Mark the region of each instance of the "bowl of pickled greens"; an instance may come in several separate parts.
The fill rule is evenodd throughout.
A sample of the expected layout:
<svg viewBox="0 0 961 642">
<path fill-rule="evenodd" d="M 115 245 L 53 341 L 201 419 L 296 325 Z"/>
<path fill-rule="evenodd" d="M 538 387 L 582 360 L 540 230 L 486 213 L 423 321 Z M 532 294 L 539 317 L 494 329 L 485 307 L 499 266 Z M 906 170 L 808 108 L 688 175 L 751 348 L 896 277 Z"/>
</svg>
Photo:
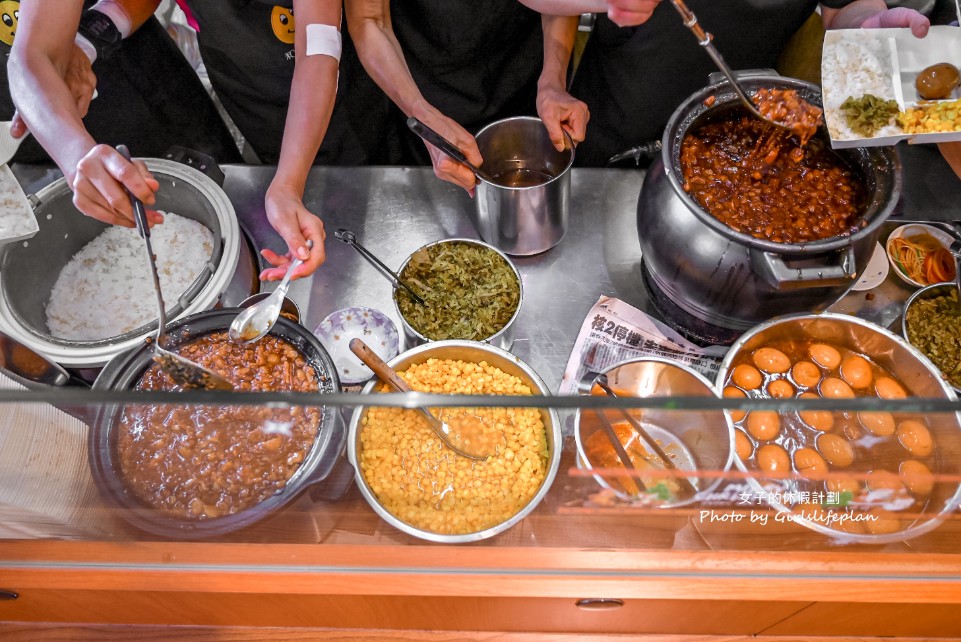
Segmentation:
<svg viewBox="0 0 961 642">
<path fill-rule="evenodd" d="M 902 321 L 903 333 L 908 342 L 928 358 L 940 371 L 945 380 L 957 391 L 961 392 L 961 310 L 958 299 L 958 288 L 952 283 L 938 283 L 920 289 L 907 300 Z"/>
<path fill-rule="evenodd" d="M 425 245 L 411 254 L 398 272 L 401 280 L 411 287 L 423 300 L 424 304 L 417 302 L 402 288 L 394 288 L 394 299 L 409 347 L 426 342 L 451 339 L 485 341 L 508 350 L 513 342 L 512 325 L 518 315 L 523 295 L 519 271 L 505 255 L 488 244 L 473 239 L 449 239 Z"/>
</svg>

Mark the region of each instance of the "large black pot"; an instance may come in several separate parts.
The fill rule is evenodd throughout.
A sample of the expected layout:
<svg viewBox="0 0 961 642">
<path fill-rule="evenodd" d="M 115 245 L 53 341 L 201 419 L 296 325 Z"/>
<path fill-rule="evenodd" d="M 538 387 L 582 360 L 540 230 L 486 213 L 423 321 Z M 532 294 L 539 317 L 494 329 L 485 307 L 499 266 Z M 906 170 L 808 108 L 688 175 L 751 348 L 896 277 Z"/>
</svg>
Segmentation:
<svg viewBox="0 0 961 642">
<path fill-rule="evenodd" d="M 661 153 L 647 172 L 638 203 L 637 222 L 645 274 L 656 305 L 674 325 L 696 337 L 727 344 L 746 330 L 779 314 L 822 311 L 845 295 L 861 275 L 873 253 L 882 223 L 891 215 L 901 191 L 900 164 L 893 148 L 862 148 L 837 151 L 862 177 L 870 200 L 858 230 L 852 234 L 801 244 L 775 243 L 735 231 L 705 211 L 683 190 L 679 151 L 687 131 L 709 119 L 723 118 L 742 107 L 728 82 L 706 86 L 688 98 L 673 114 L 663 136 Z M 821 105 L 820 88 L 809 83 L 772 74 L 742 78 L 741 83 L 749 93 L 763 87 L 795 89 L 809 102 Z M 710 107 L 704 100 L 715 97 Z"/>
<path fill-rule="evenodd" d="M 196 539 L 220 535 L 251 525 L 286 506 L 305 490 L 324 481 L 343 456 L 347 428 L 335 407 L 321 406 L 321 418 L 314 444 L 305 461 L 280 492 L 245 510 L 226 516 L 203 520 L 180 518 L 146 506 L 129 491 L 122 477 L 117 452 L 118 426 L 124 404 L 108 404 L 99 409 L 89 431 L 89 461 L 94 480 L 104 497 L 120 508 L 119 515 L 135 526 L 145 531 L 176 539 Z M 320 342 L 302 326 L 281 317 L 270 333 L 288 342 L 300 351 L 315 370 L 321 395 L 339 392 L 340 385 L 333 362 Z M 152 362 L 150 351 L 145 343 L 113 358 L 103 369 L 94 384 L 93 389 L 125 390 L 133 388 Z M 230 308 L 191 315 L 169 325 L 166 347 L 173 348 L 191 339 L 211 332 L 226 330 L 240 309 Z"/>
</svg>

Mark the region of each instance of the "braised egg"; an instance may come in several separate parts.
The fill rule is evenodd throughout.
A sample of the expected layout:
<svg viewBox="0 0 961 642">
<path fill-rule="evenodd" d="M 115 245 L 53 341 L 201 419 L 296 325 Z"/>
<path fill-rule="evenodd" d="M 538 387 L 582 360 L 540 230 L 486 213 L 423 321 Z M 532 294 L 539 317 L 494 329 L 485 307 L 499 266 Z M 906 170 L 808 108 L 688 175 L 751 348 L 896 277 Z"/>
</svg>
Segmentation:
<svg viewBox="0 0 961 642">
<path fill-rule="evenodd" d="M 886 490 L 890 490 L 897 494 L 901 492 L 904 487 L 898 475 L 889 471 L 883 470 L 877 470 L 869 472 L 866 482 L 867 488 L 872 491 Z"/>
<path fill-rule="evenodd" d="M 860 483 L 856 479 L 845 477 L 839 477 L 827 480 L 825 484 L 827 490 L 838 494 L 849 493 L 853 499 L 860 491 Z"/>
<path fill-rule="evenodd" d="M 821 381 L 819 388 L 820 393 L 824 398 L 831 399 L 845 399 L 854 398 L 855 394 L 850 385 L 840 378 L 834 377 L 828 377 Z"/>
<path fill-rule="evenodd" d="M 817 386 L 821 378 L 821 371 L 813 362 L 807 361 L 798 361 L 791 370 L 791 375 L 795 383 L 799 386 L 810 388 Z"/>
<path fill-rule="evenodd" d="M 734 386 L 726 386 L 723 391 L 723 396 L 726 398 L 746 398 L 746 393 L 740 389 Z M 736 423 L 741 421 L 746 416 L 747 412 L 740 409 L 729 409 L 728 411 L 732 419 L 732 421 Z"/>
<path fill-rule="evenodd" d="M 758 449 L 756 458 L 759 468 L 764 471 L 777 472 L 790 472 L 790 459 L 788 454 L 785 449 L 776 444 L 765 444 Z"/>
<path fill-rule="evenodd" d="M 812 473 L 822 474 L 828 472 L 829 468 L 827 463 L 823 457 L 813 448 L 804 447 L 799 449 L 794 452 L 794 463 L 796 470 L 800 473 L 804 474 L 814 472 Z"/>
<path fill-rule="evenodd" d="M 748 414 L 746 422 L 748 433 L 757 439 L 762 440 L 770 440 L 776 438 L 780 431 L 780 419 L 779 414 L 775 411 L 753 411 Z"/>
<path fill-rule="evenodd" d="M 735 448 L 737 456 L 743 461 L 747 461 L 753 453 L 754 449 L 753 443 L 747 435 L 742 430 L 735 430 Z"/>
<path fill-rule="evenodd" d="M 799 411 L 799 417 L 805 424 L 816 430 L 824 432 L 831 430 L 834 424 L 834 413 L 830 411 L 818 411 Z M 817 394 L 810 392 L 800 394 L 798 398 L 807 399 L 816 399 L 821 398 Z"/>
<path fill-rule="evenodd" d="M 930 455 L 933 450 L 934 445 L 932 436 L 928 427 L 923 422 L 909 419 L 901 422 L 897 428 L 897 437 L 902 446 L 915 456 L 924 457 Z"/>
<path fill-rule="evenodd" d="M 861 389 L 868 387 L 872 381 L 873 377 L 870 363 L 864 358 L 858 355 L 853 355 L 846 358 L 841 362 L 840 369 L 841 376 L 852 388 Z"/>
<path fill-rule="evenodd" d="M 858 412 L 857 416 L 860 423 L 864 428 L 873 434 L 882 437 L 893 435 L 896 428 L 896 424 L 893 415 L 888 412 Z"/>
<path fill-rule="evenodd" d="M 777 379 L 769 382 L 767 389 L 768 394 L 773 398 L 790 398 L 794 396 L 795 390 L 791 383 L 784 379 Z"/>
<path fill-rule="evenodd" d="M 758 388 L 761 384 L 763 380 L 763 376 L 759 370 L 747 364 L 740 364 L 733 369 L 732 376 L 732 380 L 734 384 L 744 390 L 749 390 Z"/>
<path fill-rule="evenodd" d="M 853 463 L 855 455 L 855 450 L 849 441 L 843 437 L 833 434 L 820 434 L 817 439 L 817 449 L 821 454 L 830 464 L 841 467 L 845 467 L 849 466 Z"/>
<path fill-rule="evenodd" d="M 811 345 L 809 352 L 811 359 L 816 363 L 829 370 L 834 370 L 841 364 L 841 353 L 835 348 L 827 344 L 821 343 Z"/>
<path fill-rule="evenodd" d="M 897 532 L 901 529 L 900 521 L 894 513 L 880 508 L 875 508 L 868 511 L 868 519 L 862 522 L 869 533 L 874 534 L 889 534 Z"/>
<path fill-rule="evenodd" d="M 899 467 L 899 472 L 904 485 L 913 493 L 917 495 L 925 496 L 930 494 L 934 485 L 934 480 L 930 469 L 922 462 L 915 460 L 904 460 Z"/>
<path fill-rule="evenodd" d="M 876 382 L 875 387 L 877 395 L 883 399 L 902 399 L 907 397 L 906 390 L 896 381 L 890 377 L 879 377 Z"/>
<path fill-rule="evenodd" d="M 783 373 L 790 369 L 791 365 L 791 361 L 784 353 L 777 349 L 769 347 L 764 347 L 754 351 L 752 356 L 753 362 L 761 371 L 769 373 Z"/>
</svg>

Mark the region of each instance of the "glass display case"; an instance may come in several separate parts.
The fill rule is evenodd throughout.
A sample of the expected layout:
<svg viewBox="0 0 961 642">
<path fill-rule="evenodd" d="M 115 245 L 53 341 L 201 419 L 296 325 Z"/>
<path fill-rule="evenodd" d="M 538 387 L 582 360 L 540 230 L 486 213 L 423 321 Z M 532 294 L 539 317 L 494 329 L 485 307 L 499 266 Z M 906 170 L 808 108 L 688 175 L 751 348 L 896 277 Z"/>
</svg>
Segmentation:
<svg viewBox="0 0 961 642">
<path fill-rule="evenodd" d="M 590 633 L 933 637 L 959 635 L 961 584 L 961 425 L 955 391 L 901 336 L 903 303 L 915 290 L 891 274 L 870 289 L 853 291 L 825 312 L 772 320 L 746 331 L 731 347 L 707 350 L 703 361 L 663 347 L 625 359 L 629 330 L 618 331 L 612 300 L 659 320 L 666 318 L 645 286 L 635 220 L 643 170 L 574 170 L 568 235 L 556 248 L 535 257 L 512 257 L 524 285 L 510 351 L 479 342 L 406 342 L 390 284 L 332 233 L 345 227 L 393 269 L 424 243 L 447 238 L 475 238 L 471 202 L 462 191 L 434 179 L 429 168 L 315 168 L 308 185 L 305 204 L 325 220 L 327 261 L 314 277 L 293 283 L 289 294 L 300 320 L 281 319 L 278 336 L 294 347 L 320 392 L 142 391 L 150 360 L 139 344 L 103 358 L 67 355 L 67 385 L 20 386 L 5 369 L 0 384 L 0 621 L 19 621 Z M 272 168 L 225 167 L 224 191 L 235 212 L 251 266 L 226 287 L 215 310 L 196 313 L 174 336 L 185 344 L 223 328 L 234 307 L 256 288 L 257 251 L 282 245 L 263 218 L 262 199 Z M 906 188 L 879 242 L 902 220 L 951 221 L 961 190 L 931 149 L 902 152 Z M 378 310 L 396 330 L 392 336 L 379 321 L 361 332 L 417 391 L 386 394 L 368 372 L 357 372 L 329 318 L 349 306 Z M 457 426 L 471 425 L 489 457 L 454 453 L 413 409 L 431 408 L 463 447 Z M 29 194 L 57 176 L 31 169 L 17 169 Z M 815 366 L 817 380 L 806 379 L 804 362 Z M 592 327 L 599 304 L 609 317 Z"/>
</svg>

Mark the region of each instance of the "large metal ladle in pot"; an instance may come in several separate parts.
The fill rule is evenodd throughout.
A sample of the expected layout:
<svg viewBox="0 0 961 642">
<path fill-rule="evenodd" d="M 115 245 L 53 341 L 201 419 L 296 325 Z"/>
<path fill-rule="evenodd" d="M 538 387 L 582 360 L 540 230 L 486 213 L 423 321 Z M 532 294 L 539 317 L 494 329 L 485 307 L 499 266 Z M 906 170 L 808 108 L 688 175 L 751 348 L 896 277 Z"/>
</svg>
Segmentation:
<svg viewBox="0 0 961 642">
<path fill-rule="evenodd" d="M 166 312 L 150 238 L 150 230 L 142 202 L 127 190 L 133 208 L 136 227 L 144 241 L 158 305 L 158 329 L 153 345 L 153 359 L 171 378 L 174 382 L 186 389 L 233 390 L 233 385 L 225 378 L 214 372 L 163 348 L 166 324 Z M 125 145 L 117 145 L 117 151 L 129 161 L 131 157 Z"/>
<path fill-rule="evenodd" d="M 383 275 L 396 287 L 402 288 L 414 301 L 420 305 L 427 305 L 425 300 L 420 296 L 393 271 L 356 240 L 356 236 L 352 231 L 342 228 L 335 231 L 334 236 L 338 239 L 351 246 L 369 263 L 374 267 Z"/>
<path fill-rule="evenodd" d="M 489 424 L 483 418 L 468 414 L 459 414 L 446 417 L 443 421 L 423 406 L 415 409 L 422 414 L 430 427 L 447 447 L 459 455 L 472 459 L 483 460 L 497 453 L 499 447 L 504 444 L 505 437 L 503 433 Z M 412 392 L 411 388 L 398 374 L 359 338 L 353 338 L 349 344 L 350 350 L 383 381 L 399 392 Z"/>
<path fill-rule="evenodd" d="M 718 68 L 722 72 L 737 94 L 742 103 L 754 117 L 783 129 L 802 135 L 802 140 L 806 140 L 804 134 L 790 124 L 769 118 L 762 113 L 740 85 L 736 79 L 735 75 L 713 43 L 713 36 L 701 27 L 695 14 L 688 8 L 683 0 L 671 0 L 671 3 L 683 19 L 684 24 L 695 36 L 700 44 L 707 52 Z M 807 134 L 811 134 L 815 131 L 811 129 Z"/>
</svg>

